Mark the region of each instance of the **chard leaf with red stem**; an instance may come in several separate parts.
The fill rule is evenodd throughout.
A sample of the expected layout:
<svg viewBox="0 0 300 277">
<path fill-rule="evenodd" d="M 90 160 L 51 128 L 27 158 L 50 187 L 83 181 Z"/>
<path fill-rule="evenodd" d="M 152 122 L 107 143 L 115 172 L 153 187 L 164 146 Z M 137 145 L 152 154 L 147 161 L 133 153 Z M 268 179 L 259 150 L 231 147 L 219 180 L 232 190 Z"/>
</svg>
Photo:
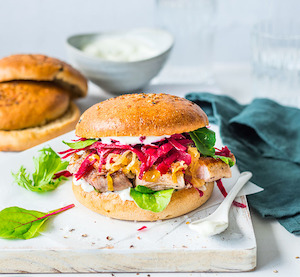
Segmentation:
<svg viewBox="0 0 300 277">
<path fill-rule="evenodd" d="M 76 205 L 72 204 L 65 207 L 46 213 L 38 211 L 32 210 L 27 210 L 19 207 L 13 206 L 15 207 L 9 207 L 1 211 L 0 212 L 0 237 L 6 239 L 29 239 L 34 237 L 37 235 L 40 228 L 44 223 L 47 219 L 57 214 L 72 208 Z"/>
</svg>

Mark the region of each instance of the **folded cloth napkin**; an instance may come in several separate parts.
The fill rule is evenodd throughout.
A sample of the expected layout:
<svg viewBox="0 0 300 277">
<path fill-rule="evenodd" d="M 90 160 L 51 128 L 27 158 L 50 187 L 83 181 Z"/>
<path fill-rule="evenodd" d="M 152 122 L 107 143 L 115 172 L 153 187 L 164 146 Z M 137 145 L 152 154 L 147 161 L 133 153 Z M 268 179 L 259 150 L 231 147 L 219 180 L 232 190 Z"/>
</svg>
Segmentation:
<svg viewBox="0 0 300 277">
<path fill-rule="evenodd" d="M 300 235 L 300 109 L 282 106 L 271 100 L 267 99 L 255 99 L 250 105 L 241 105 L 231 98 L 227 96 L 222 96 L 205 93 L 189 93 L 186 98 L 200 105 L 209 117 L 210 122 L 218 124 L 220 128 L 220 133 L 224 144 L 227 145 L 237 158 L 237 165 L 241 171 L 250 170 L 253 174 L 252 181 L 265 190 L 248 197 L 249 204 L 259 212 L 264 217 L 273 217 L 278 219 L 280 223 L 291 233 Z"/>
</svg>

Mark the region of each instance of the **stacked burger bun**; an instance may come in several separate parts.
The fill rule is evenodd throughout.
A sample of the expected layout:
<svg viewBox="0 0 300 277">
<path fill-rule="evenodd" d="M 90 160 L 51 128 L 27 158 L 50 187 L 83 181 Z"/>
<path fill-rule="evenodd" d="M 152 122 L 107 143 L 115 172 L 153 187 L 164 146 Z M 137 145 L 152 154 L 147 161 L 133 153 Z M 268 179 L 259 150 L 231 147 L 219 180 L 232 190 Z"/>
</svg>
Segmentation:
<svg viewBox="0 0 300 277">
<path fill-rule="evenodd" d="M 21 151 L 63 134 L 69 131 L 73 130 L 80 116 L 80 111 L 73 101 L 74 99 L 86 96 L 87 92 L 87 82 L 83 75 L 68 64 L 57 59 L 41 55 L 35 55 L 21 54 L 7 57 L 0 60 L 0 151 Z"/>
</svg>

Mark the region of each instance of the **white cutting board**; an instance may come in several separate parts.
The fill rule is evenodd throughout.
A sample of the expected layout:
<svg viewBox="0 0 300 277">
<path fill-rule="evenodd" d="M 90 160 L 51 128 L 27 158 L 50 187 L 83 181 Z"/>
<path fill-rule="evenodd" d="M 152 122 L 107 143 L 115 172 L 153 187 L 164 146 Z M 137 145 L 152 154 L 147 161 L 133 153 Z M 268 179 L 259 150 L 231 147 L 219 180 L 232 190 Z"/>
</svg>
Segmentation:
<svg viewBox="0 0 300 277">
<path fill-rule="evenodd" d="M 0 273 L 28 273 L 129 272 L 198 272 L 203 271 L 232 272 L 253 270 L 256 265 L 256 242 L 248 208 L 244 209 L 235 207 L 231 207 L 229 228 L 223 233 L 211 238 L 203 238 L 188 228 L 187 222 L 206 216 L 215 210 L 223 198 L 218 189 L 215 189 L 211 198 L 206 204 L 199 209 L 188 214 L 174 219 L 150 223 L 146 222 L 129 222 L 107 218 L 89 210 L 77 202 L 71 191 L 71 181 L 66 181 L 54 191 L 40 194 L 29 191 L 14 184 L 11 175 L 11 171 L 16 172 L 22 164 L 31 171 L 33 167 L 32 157 L 38 155 L 37 151 L 46 145 L 50 145 L 56 152 L 67 148 L 60 141 L 75 138 L 72 132 L 19 154 L 5 160 L 1 155 L 0 172 L 0 210 L 12 205 L 46 212 L 73 203 L 76 207 L 54 217 L 46 223 L 41 235 L 29 240 L 8 240 L 0 239 Z M 228 191 L 240 174 L 235 166 L 233 172 L 233 177 L 223 182 Z M 242 203 L 247 204 L 245 195 L 236 199 Z M 148 226 L 143 231 L 136 231 L 143 226 Z M 113 240 L 108 240 L 108 235 Z"/>
</svg>

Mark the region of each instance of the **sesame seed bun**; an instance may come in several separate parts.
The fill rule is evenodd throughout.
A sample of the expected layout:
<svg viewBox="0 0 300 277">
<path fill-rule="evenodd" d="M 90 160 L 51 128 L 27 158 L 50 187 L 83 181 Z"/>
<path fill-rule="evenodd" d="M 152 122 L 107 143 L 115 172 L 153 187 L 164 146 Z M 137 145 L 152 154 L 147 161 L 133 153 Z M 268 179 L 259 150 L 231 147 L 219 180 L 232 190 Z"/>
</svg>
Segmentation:
<svg viewBox="0 0 300 277">
<path fill-rule="evenodd" d="M 0 83 L 0 130 L 15 130 L 39 126 L 43 125 L 63 115 L 68 110 L 70 99 L 68 92 L 52 83 L 46 82 L 20 81 L 12 81 L 10 82 Z"/>
<path fill-rule="evenodd" d="M 6 131 L 8 130 L 0 130 L 0 151 L 21 151 L 32 147 L 48 140 L 52 139 L 69 131 L 73 130 L 80 116 L 80 112 L 77 106 L 72 102 L 71 102 L 68 109 L 63 115 L 56 119 L 44 125 L 38 127 L 24 128 L 26 129 Z"/>
<path fill-rule="evenodd" d="M 208 125 L 208 118 L 201 108 L 197 105 L 183 98 L 166 94 L 129 94 L 110 99 L 95 105 L 88 109 L 81 117 L 76 127 L 76 135 L 85 138 L 93 138 L 119 136 L 154 136 L 171 135 L 177 133 L 189 132 Z"/>
<path fill-rule="evenodd" d="M 178 190 L 173 193 L 171 200 L 167 207 L 161 212 L 156 213 L 139 208 L 133 201 L 123 201 L 118 194 L 113 193 L 105 194 L 94 191 L 90 192 L 86 192 L 79 186 L 73 184 L 72 186 L 74 194 L 77 200 L 82 204 L 93 211 L 106 216 L 118 219 L 126 220 L 145 221 L 153 221 L 174 218 L 185 214 L 196 209 L 205 203 L 211 196 L 214 186 L 214 182 L 205 183 L 206 189 L 202 192 L 204 193 L 202 197 L 200 197 L 199 192 L 194 188 Z"/>
<path fill-rule="evenodd" d="M 48 81 L 53 82 L 68 90 L 73 98 L 82 97 L 86 96 L 87 92 L 87 82 L 84 76 L 78 71 L 68 64 L 58 59 L 38 54 L 19 54 L 6 57 L 0 60 L 0 82 L 16 80 Z"/>
</svg>

